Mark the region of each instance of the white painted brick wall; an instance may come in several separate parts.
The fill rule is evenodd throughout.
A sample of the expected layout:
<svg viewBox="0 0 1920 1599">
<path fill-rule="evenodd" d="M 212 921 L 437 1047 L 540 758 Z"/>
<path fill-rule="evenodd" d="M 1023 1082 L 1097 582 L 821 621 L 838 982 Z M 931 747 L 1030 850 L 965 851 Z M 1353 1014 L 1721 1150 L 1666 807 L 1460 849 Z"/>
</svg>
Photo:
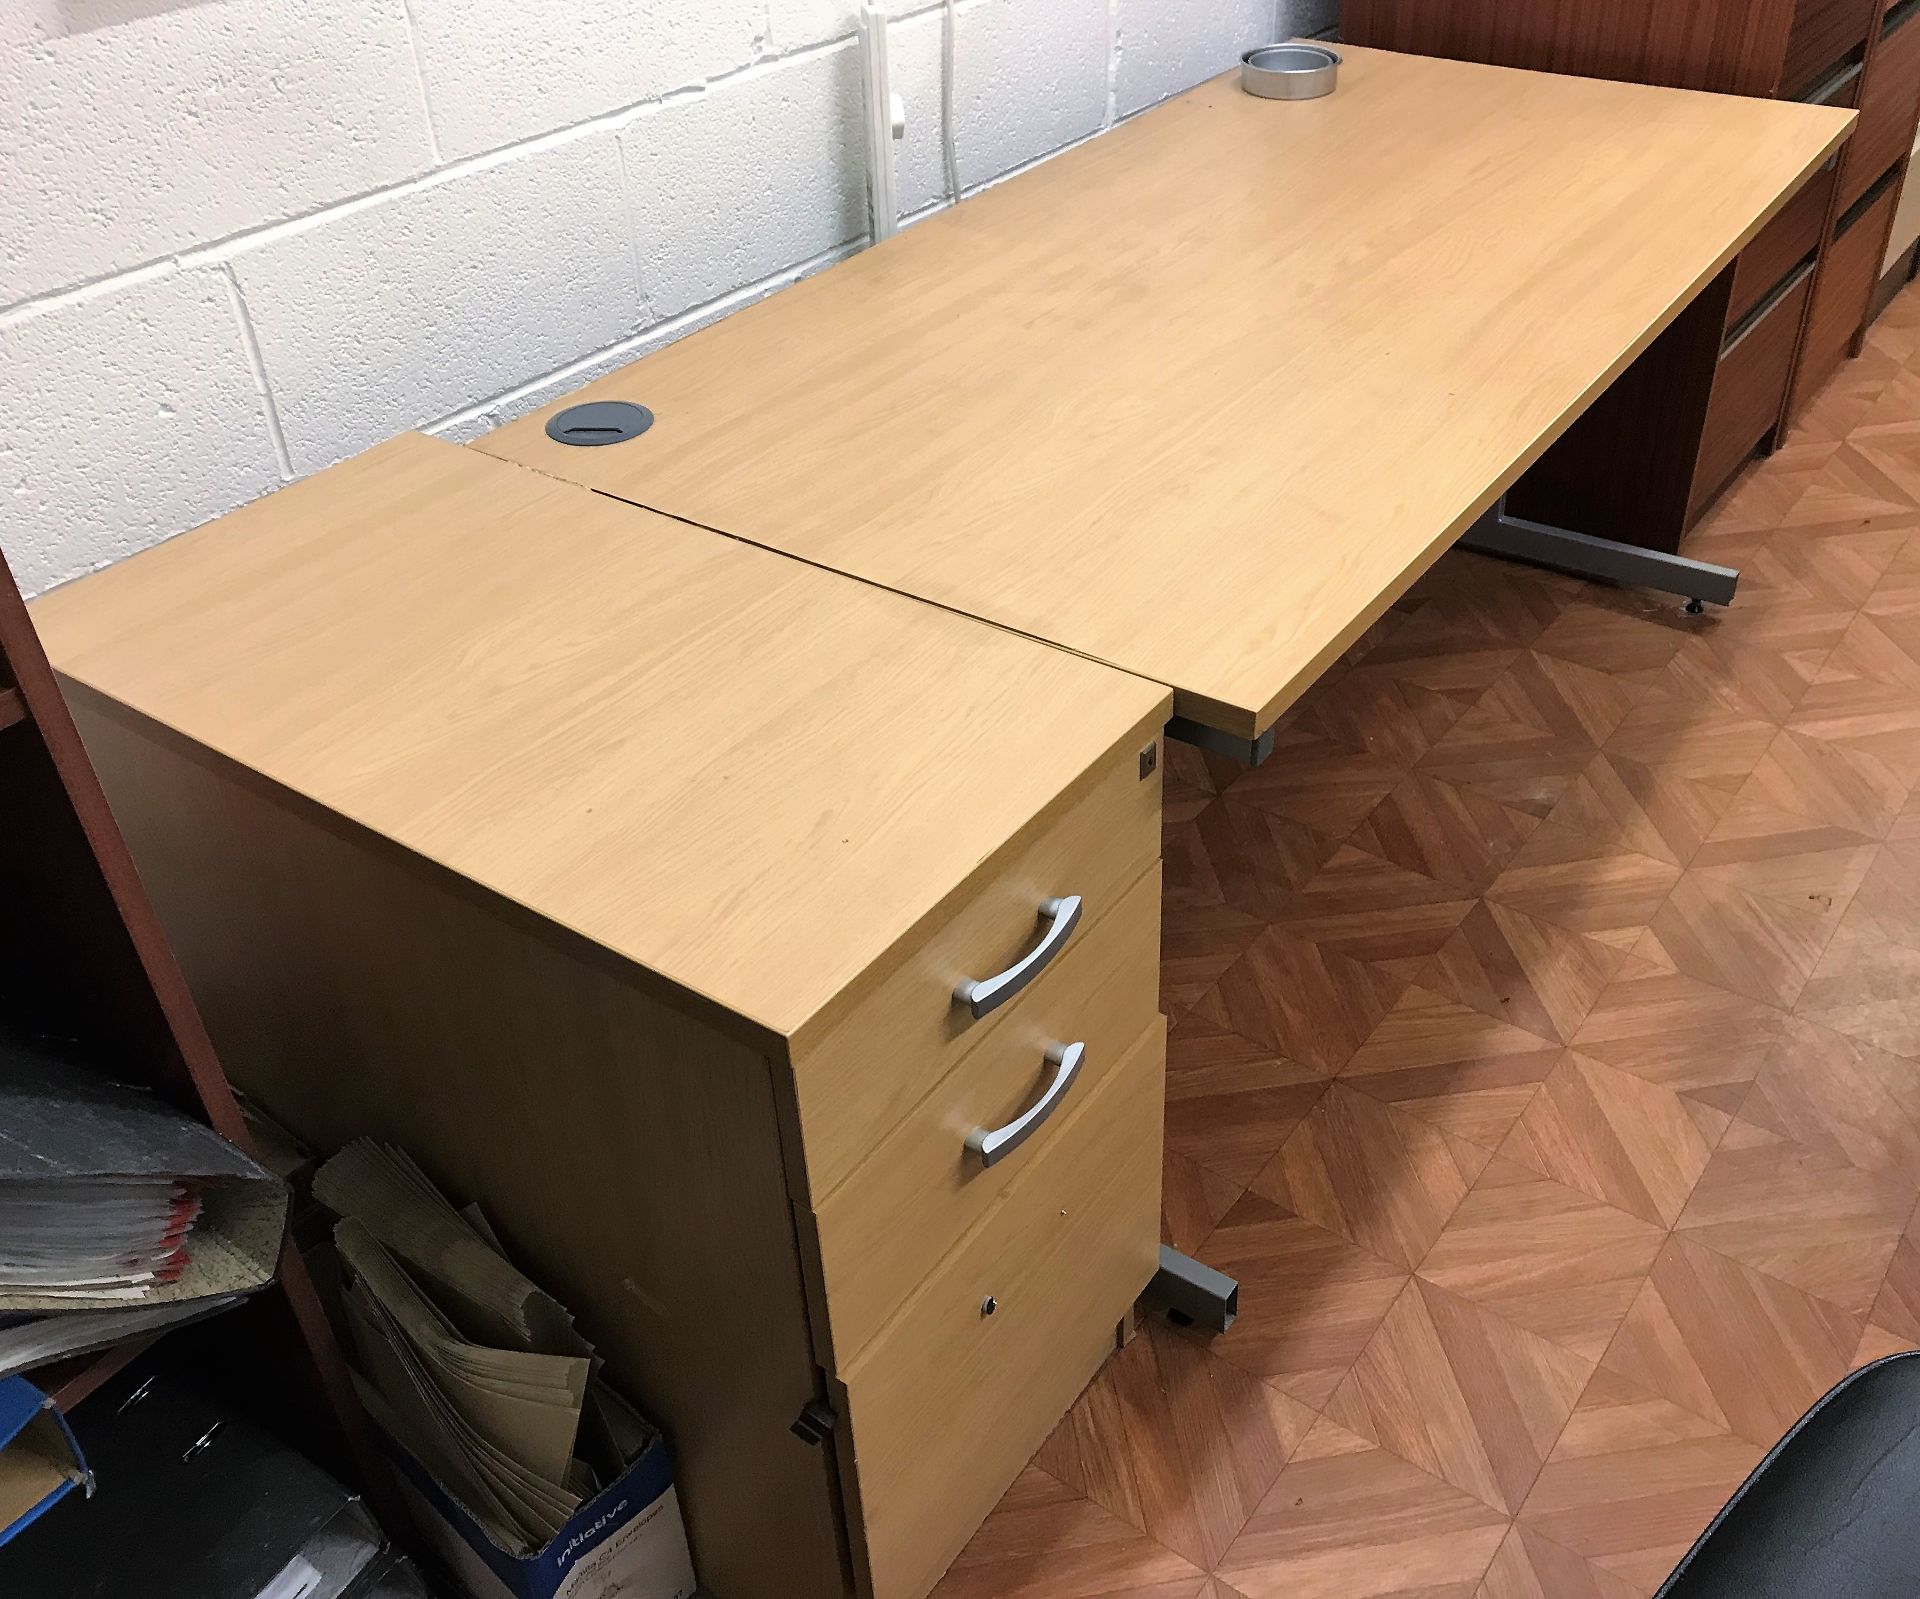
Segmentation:
<svg viewBox="0 0 1920 1599">
<path fill-rule="evenodd" d="M 0 544 L 30 593 L 125 556 L 409 426 L 465 439 L 844 256 L 867 236 L 853 0 L 395 0 L 5 0 L 0 5 L 0 507 Z M 957 0 L 954 138 L 963 185 L 984 185 L 1230 65 L 1247 42 L 1329 24 L 1335 0 Z M 896 163 L 903 208 L 913 214 L 946 202 L 940 119 L 940 0 L 894 0 L 893 80 L 910 111 Z"/>
</svg>

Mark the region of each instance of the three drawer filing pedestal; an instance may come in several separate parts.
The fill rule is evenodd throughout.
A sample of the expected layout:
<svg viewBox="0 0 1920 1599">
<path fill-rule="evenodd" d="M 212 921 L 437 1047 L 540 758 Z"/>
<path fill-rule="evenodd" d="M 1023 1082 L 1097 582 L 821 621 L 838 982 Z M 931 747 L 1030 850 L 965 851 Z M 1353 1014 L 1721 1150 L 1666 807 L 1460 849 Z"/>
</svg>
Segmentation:
<svg viewBox="0 0 1920 1599">
<path fill-rule="evenodd" d="M 1157 1267 L 1166 1024 L 1157 1011 L 1162 688 L 1052 648 L 437 441 L 409 435 L 41 601 L 35 614 L 232 1077 L 320 1149 L 366 1133 L 403 1143 L 455 1191 L 475 1197 L 526 1266 L 578 1312 L 622 1385 L 668 1428 L 702 1581 L 724 1599 L 915 1598 L 928 1589 L 1092 1375 Z"/>
</svg>

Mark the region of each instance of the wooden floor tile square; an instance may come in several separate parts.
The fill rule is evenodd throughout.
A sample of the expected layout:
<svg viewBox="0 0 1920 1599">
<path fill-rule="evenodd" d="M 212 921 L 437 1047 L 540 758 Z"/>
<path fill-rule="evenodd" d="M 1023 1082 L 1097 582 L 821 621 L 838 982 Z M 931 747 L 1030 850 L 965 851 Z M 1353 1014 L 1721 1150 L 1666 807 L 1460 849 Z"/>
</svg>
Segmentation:
<svg viewBox="0 0 1920 1599">
<path fill-rule="evenodd" d="M 1826 913 L 1817 906 L 1801 906 L 1776 897 L 1752 895 L 1707 875 L 1689 871 L 1681 877 L 1648 927 L 1674 968 L 1708 983 L 1762 1002 L 1787 1007 L 1796 1000 L 1835 931 Z"/>
<path fill-rule="evenodd" d="M 1329 952 L 1369 963 L 1406 980 L 1441 946 L 1473 907 L 1471 893 L 1350 843 L 1337 851 L 1301 890 L 1272 899 L 1263 912 L 1270 924 L 1290 937 L 1311 941 Z"/>
<path fill-rule="evenodd" d="M 1920 604 L 1908 612 L 1886 614 L 1864 611 L 1854 617 L 1826 663 L 1826 672 L 1893 685 L 1910 693 L 1920 692 Z"/>
<path fill-rule="evenodd" d="M 1498 1158 L 1487 1168 L 1420 1265 L 1418 1275 L 1591 1362 L 1601 1358 L 1664 1242 L 1665 1230 L 1511 1161 Z"/>
<path fill-rule="evenodd" d="M 1668 1241 L 1602 1363 L 1605 1368 L 1678 1407 L 1768 1448 L 1846 1371 L 1865 1319 L 1683 1237 Z"/>
<path fill-rule="evenodd" d="M 1856 889 L 1844 929 L 1868 938 L 1888 940 L 1920 949 L 1920 838 L 1902 838 L 1881 846 Z"/>
<path fill-rule="evenodd" d="M 1640 1599 L 1641 1590 L 1630 1582 L 1597 1567 L 1551 1541 L 1528 1525 L 1516 1523 L 1495 1558 L 1475 1599 Z"/>
<path fill-rule="evenodd" d="M 1250 1192 L 1235 1204 L 1196 1252 L 1201 1260 L 1237 1279 L 1240 1313 L 1231 1330 L 1209 1341 L 1212 1351 L 1311 1407 L 1322 1407 L 1373 1334 L 1408 1279 L 1409 1272 L 1292 1213 L 1261 1194 Z"/>
<path fill-rule="evenodd" d="M 1692 859 L 1691 869 L 1701 876 L 1757 896 L 1778 899 L 1836 921 L 1844 913 L 1877 854 L 1878 844 L 1862 835 L 1772 807 L 1744 795 L 1733 804 Z"/>
<path fill-rule="evenodd" d="M 1915 1228 L 1920 1215 L 1910 1219 L 1894 1253 L 1886 1277 L 1870 1314 L 1870 1323 L 1887 1331 L 1893 1337 L 1920 1343 L 1920 1231 Z"/>
<path fill-rule="evenodd" d="M 1351 838 L 1354 844 L 1397 865 L 1470 894 L 1482 893 L 1538 824 L 1538 818 L 1509 808 L 1492 798 L 1419 773 L 1410 773 L 1361 823 Z"/>
<path fill-rule="evenodd" d="M 1422 987 L 1549 1040 L 1569 1042 L 1621 964 L 1622 952 L 1592 938 L 1500 904 L 1484 901 L 1468 913 L 1458 929 L 1415 979 Z"/>
<path fill-rule="evenodd" d="M 1788 729 L 1778 736 L 1742 790 L 1742 797 L 1874 840 L 1883 839 L 1904 804 L 1910 785 L 1871 752 Z"/>
<path fill-rule="evenodd" d="M 1510 1524 L 1505 1514 L 1323 1419 L 1309 1435 L 1218 1568 L 1217 1575 L 1247 1599 L 1471 1599 Z"/>
<path fill-rule="evenodd" d="M 1195 1015 L 1271 1048 L 1275 1053 L 1330 1075 L 1343 1067 L 1396 1002 L 1407 983 L 1366 961 L 1352 958 L 1271 927 L 1261 934 L 1192 1009 Z"/>
<path fill-rule="evenodd" d="M 1810 1023 L 1799 1023 L 1773 1051 L 1740 1109 L 1740 1118 L 1811 1149 L 1865 1169 L 1888 1172 L 1920 1186 L 1920 1070 L 1913 1061 Z"/>
<path fill-rule="evenodd" d="M 1313 693 L 1297 724 L 1343 747 L 1358 750 L 1401 768 L 1410 767 L 1455 724 L 1471 702 L 1466 696 L 1406 679 L 1390 666 L 1370 662 L 1341 676 L 1325 693 Z"/>
<path fill-rule="evenodd" d="M 1424 1257 L 1491 1157 L 1491 1153 L 1336 1081 L 1252 1185 L 1255 1192 L 1403 1268 L 1412 1269 Z"/>
<path fill-rule="evenodd" d="M 1718 632 L 1690 635 L 1664 671 L 1648 679 L 1654 690 L 1710 703 L 1743 717 L 1779 725 L 1792 713 L 1832 647 L 1850 623 L 1849 615 L 1838 618 L 1838 632 L 1824 644 L 1787 638 L 1784 643 L 1760 642 L 1763 633 L 1777 639 L 1783 630 L 1777 618 L 1764 627 L 1758 606 L 1747 606 L 1740 617 L 1742 628 L 1724 624 Z M 1833 624 L 1823 615 L 1810 627 L 1817 637 Z"/>
<path fill-rule="evenodd" d="M 1245 1191 L 1245 1185 L 1211 1168 L 1202 1166 L 1170 1148 L 1162 1149 L 1161 1242 L 1189 1255 L 1198 1250 Z"/>
<path fill-rule="evenodd" d="M 1530 652 L 1521 655 L 1422 760 L 1420 769 L 1433 778 L 1464 787 L 1537 818 L 1548 815 L 1642 694 L 1638 687 L 1566 661 Z"/>
<path fill-rule="evenodd" d="M 1261 935 L 1265 927 L 1257 918 L 1200 895 L 1178 897 L 1169 892 L 1163 896 L 1161 934 L 1161 1007 L 1171 1016 L 1178 1016 L 1206 994 Z"/>
<path fill-rule="evenodd" d="M 1156 1320 L 1149 1320 L 1129 1344 L 1105 1365 L 1034 1460 L 1059 1481 L 1146 1532 L 1202 1569 L 1209 1569 L 1227 1549 L 1317 1418 L 1312 1410 Z"/>
<path fill-rule="evenodd" d="M 1610 675 L 1625 676 L 1666 667 L 1690 631 L 1676 606 L 1658 621 L 1580 599 L 1567 607 L 1531 646 L 1538 653 Z"/>
<path fill-rule="evenodd" d="M 1596 1570 L 1596 1592 L 1610 1599 L 1622 1594 L 1648 1599 L 1763 1455 L 1764 1450 L 1602 1369 L 1582 1397 L 1549 1462 L 1540 1473 L 1519 1518 L 1519 1528 L 1579 1557 Z"/>
<path fill-rule="evenodd" d="M 1712 700 L 1656 688 L 1633 707 L 1605 743 L 1605 750 L 1639 765 L 1654 767 L 1675 776 L 1733 789 L 1749 775 L 1770 746 L 1778 730 L 1775 722 L 1742 714 Z"/>
<path fill-rule="evenodd" d="M 1732 1113 L 1790 1028 L 1790 1018 L 1782 1009 L 1680 973 L 1637 970 L 1623 974 L 1604 990 L 1574 1037 L 1573 1047 L 1586 1056 Z"/>
<path fill-rule="evenodd" d="M 1659 1084 L 1621 1071 L 1574 1051 L 1557 1066 L 1501 1147 L 1500 1155 L 1657 1226 L 1672 1227 L 1708 1162 L 1719 1130 L 1709 1121 L 1713 1113 Z"/>
<path fill-rule="evenodd" d="M 1551 825 L 1678 866 L 1686 865 L 1731 805 L 1744 775 L 1729 781 L 1691 776 L 1678 769 L 1643 762 L 1608 751 L 1593 758 L 1567 785 L 1546 819 Z"/>
<path fill-rule="evenodd" d="M 1028 1467 L 962 1551 L 929 1599 L 1201 1599 L 1206 1574 L 1144 1533 L 1065 1486 L 1038 1467 Z"/>
<path fill-rule="evenodd" d="M 1909 536 L 1906 525 L 1850 522 L 1812 538 L 1806 526 L 1787 526 L 1777 530 L 1742 570 L 1740 593 L 1750 597 L 1785 594 L 1824 601 L 1849 612 L 1857 609 L 1868 599 Z"/>
<path fill-rule="evenodd" d="M 1237 802 L 1287 817 L 1317 831 L 1338 837 L 1347 835 L 1398 782 L 1402 769 L 1392 762 L 1342 746 L 1318 735 L 1290 729 L 1281 735 L 1268 759 L 1233 782 L 1227 794 Z"/>
<path fill-rule="evenodd" d="M 1797 996 L 1796 1015 L 1894 1053 L 1920 1061 L 1920 949 L 1867 936 L 1843 927 L 1832 940 Z"/>
<path fill-rule="evenodd" d="M 1901 685 L 1883 683 L 1870 678 L 1833 676 L 1812 684 L 1786 725 L 1790 731 L 1853 751 L 1893 774 L 1903 793 L 1920 780 L 1920 695 Z"/>
<path fill-rule="evenodd" d="M 1559 1045 L 1416 985 L 1408 990 L 1349 1061 L 1341 1075 L 1350 1086 L 1459 1137 L 1492 1150 L 1498 1146 L 1563 1052 Z"/>
<path fill-rule="evenodd" d="M 1857 1168 L 1831 1152 L 1812 1150 L 1738 1119 L 1727 1130 L 1675 1226 L 1676 1234 L 1863 1316 L 1872 1306 L 1917 1196 L 1915 1185 L 1891 1173 Z"/>
<path fill-rule="evenodd" d="M 1317 1071 L 1281 1057 L 1269 1048 L 1198 1017 L 1188 1017 L 1173 1025 L 1168 1038 L 1166 1147 L 1245 1186 L 1271 1159 L 1321 1096 L 1329 1079 Z"/>
<path fill-rule="evenodd" d="M 1682 870 L 1679 866 L 1623 847 L 1599 837 L 1549 822 L 1539 827 L 1486 890 L 1487 898 L 1548 922 L 1586 934 L 1618 947 L 1630 947 L 1663 903 Z"/>
<path fill-rule="evenodd" d="M 1306 884 L 1338 849 L 1338 840 L 1287 818 L 1229 799 L 1212 801 L 1189 822 L 1168 828 L 1162 853 L 1168 894 L 1231 904 L 1252 916 L 1261 916 L 1267 904 Z"/>
<path fill-rule="evenodd" d="M 1326 1407 L 1327 1418 L 1508 1514 L 1518 1511 L 1592 1372 L 1593 1363 L 1417 1276 L 1403 1293 Z"/>
</svg>

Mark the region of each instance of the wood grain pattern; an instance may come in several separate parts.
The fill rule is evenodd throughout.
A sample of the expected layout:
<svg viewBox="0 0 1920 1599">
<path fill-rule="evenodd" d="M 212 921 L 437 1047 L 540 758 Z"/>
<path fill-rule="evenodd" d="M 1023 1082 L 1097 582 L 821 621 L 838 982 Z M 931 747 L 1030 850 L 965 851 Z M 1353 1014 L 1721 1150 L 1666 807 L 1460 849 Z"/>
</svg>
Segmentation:
<svg viewBox="0 0 1920 1599">
<path fill-rule="evenodd" d="M 1553 1551 L 1563 1548 L 1586 1564 L 1589 1590 L 1605 1599 L 1647 1599 L 1761 1457 L 1762 1449 L 1603 1369 L 1593 1379 L 1523 1508 L 1517 1526 L 1547 1572 L 1566 1570 Z M 1565 1593 L 1581 1595 L 1578 1573 Z M 1561 1599 L 1562 1589 L 1547 1588 L 1546 1599 Z"/>
<path fill-rule="evenodd" d="M 1036 1464 L 1203 1568 L 1211 1571 L 1245 1524 L 1317 1418 L 1312 1410 L 1155 1319 L 1099 1373 L 1036 1456 Z"/>
<path fill-rule="evenodd" d="M 1601 1365 L 1684 1410 L 1757 1445 L 1768 1446 L 1847 1370 L 1864 1318 L 1735 1262 L 1688 1239 L 1676 1236 L 1667 1243 Z"/>
<path fill-rule="evenodd" d="M 1406 992 L 1347 1064 L 1340 1076 L 1347 1085 L 1468 1141 L 1496 1149 L 1562 1054 L 1560 1045 L 1415 984 Z"/>
<path fill-rule="evenodd" d="M 1572 1051 L 1559 1063 L 1501 1148 L 1501 1155 L 1657 1225 L 1672 1227 L 1709 1160 L 1725 1120 L 1714 1123 L 1712 1112 L 1657 1084 L 1612 1068 Z"/>
<path fill-rule="evenodd" d="M 1419 975 L 1420 985 L 1550 1041 L 1569 1042 L 1621 964 L 1621 951 L 1599 941 L 1492 901 L 1481 901 Z"/>
<path fill-rule="evenodd" d="M 1833 1154 L 1808 1148 L 1738 1118 L 1723 1137 L 1675 1225 L 1675 1233 L 1862 1316 L 1871 1309 L 1906 1222 L 1920 1196 L 1920 1183 L 1889 1172 L 1864 1170 Z"/>
<path fill-rule="evenodd" d="M 1196 1250 L 1204 1262 L 1232 1275 L 1240 1284 L 1241 1315 L 1231 1330 L 1212 1344 L 1222 1356 L 1312 1407 L 1323 1406 L 1380 1324 L 1409 1278 L 1406 1270 L 1297 1215 L 1257 1191 L 1247 1193 Z"/>
<path fill-rule="evenodd" d="M 814 1208 L 812 1218 L 827 1313 L 816 1321 L 815 1338 L 823 1366 L 844 1370 L 940 1260 L 981 1220 L 1004 1201 L 1008 1190 L 1071 1124 L 1059 1113 L 1008 1159 L 984 1170 L 963 1145 L 975 1127 L 1003 1127 L 1025 1111 L 1052 1075 L 1046 1051 L 1057 1044 L 1080 1043 L 1086 1054 L 1064 1110 L 1075 1108 L 1123 1068 L 1140 1041 L 1163 1025 L 1154 1007 L 1160 874 L 1150 869 L 1096 926 L 1087 930 L 1010 1014 L 1009 1020 L 894 1122 L 850 1175 Z"/>
<path fill-rule="evenodd" d="M 1419 1276 L 1591 1362 L 1603 1355 L 1665 1240 L 1663 1229 L 1505 1158 L 1492 1161 L 1420 1265 Z"/>
<path fill-rule="evenodd" d="M 1269 725 L 1738 252 L 1840 140 L 1848 113 L 1353 50 L 1340 93 L 1284 118 L 1221 79 L 567 397 L 643 399 L 659 420 L 634 446 L 574 451 L 546 439 L 539 413 L 482 440 L 482 447 L 650 506 L 981 616 L 1177 687 L 1182 711 L 1245 734 Z M 1384 474 L 1361 461 L 1381 433 L 1421 441 Z M 1484 250 L 1518 215 L 1529 218 L 1526 250 Z M 1273 471 L 1272 439 L 1285 438 L 1296 470 Z M 1436 154 L 1414 169 L 1403 160 L 1409 138 Z M 1301 496 L 1307 480 L 1340 485 L 1336 494 Z M 1136 314 L 1145 305 L 1183 307 L 1173 318 Z M 731 470 L 747 440 L 756 469 Z M 1328 272 L 1328 239 L 1347 266 Z"/>
<path fill-rule="evenodd" d="M 787 1432 L 800 1408 L 819 1393 L 772 1072 L 765 1058 L 358 840 L 264 798 L 252 788 L 100 717 L 86 731 L 149 885 L 234 1081 L 312 1148 L 329 1151 L 360 1135 L 388 1139 L 410 1149 L 449 1191 L 477 1201 L 525 1269 L 571 1307 L 608 1361 L 608 1375 L 674 1438 L 676 1476 L 697 1565 L 710 1585 L 838 1598 L 847 1593 L 829 1458 Z"/>
<path fill-rule="evenodd" d="M 1248 1599 L 1469 1599 L 1504 1535 L 1508 1518 L 1489 1506 L 1325 1419 L 1314 1428 L 1221 1564 L 1221 1575 Z"/>
<path fill-rule="evenodd" d="M 1252 1185 L 1257 1192 L 1386 1259 L 1411 1269 L 1418 1265 L 1491 1157 L 1489 1152 L 1336 1082 Z"/>
<path fill-rule="evenodd" d="M 1069 1118 L 992 1211 L 928 1277 L 882 1335 L 868 1344 L 832 1384 L 844 1407 L 860 1511 L 851 1529 L 864 1546 L 867 1576 L 861 1590 L 879 1599 L 922 1595 L 932 1588 L 1019 1471 L 1113 1349 L 1114 1329 L 1154 1272 L 1165 1052 L 1164 1032 L 1160 1025 Z M 989 1296 L 998 1306 L 990 1316 L 981 1309 Z"/>
<path fill-rule="evenodd" d="M 41 600 L 35 613 L 63 673 L 477 885 L 776 1035 L 801 1039 L 837 1020 L 982 864 L 1010 855 L 1111 749 L 1158 722 L 1165 694 L 1077 658 L 588 494 L 462 448 L 410 434 Z M 932 718 L 927 708 L 960 700 L 966 715 Z"/>
<path fill-rule="evenodd" d="M 1593 1363 L 1416 1276 L 1326 1407 L 1326 1417 L 1510 1515 L 1518 1511 L 1593 1370 Z"/>
</svg>

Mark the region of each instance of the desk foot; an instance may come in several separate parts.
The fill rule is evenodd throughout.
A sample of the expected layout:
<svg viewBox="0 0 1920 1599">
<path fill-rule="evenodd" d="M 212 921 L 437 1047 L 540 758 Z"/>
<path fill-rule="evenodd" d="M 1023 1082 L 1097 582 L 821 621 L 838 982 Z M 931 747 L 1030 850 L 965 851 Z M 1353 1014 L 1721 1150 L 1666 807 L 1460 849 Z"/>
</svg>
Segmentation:
<svg viewBox="0 0 1920 1599">
<path fill-rule="evenodd" d="M 1156 1304 L 1176 1326 L 1199 1326 L 1213 1332 L 1225 1332 L 1236 1318 L 1238 1285 L 1234 1279 L 1162 1244 L 1159 1269 L 1143 1295 Z"/>
<path fill-rule="evenodd" d="M 1688 614 L 1700 614 L 1706 603 L 1731 604 L 1740 574 L 1737 570 L 1613 541 L 1507 515 L 1503 500 L 1459 539 L 1459 548 L 1514 559 L 1578 576 L 1629 586 L 1650 588 L 1686 597 Z"/>
</svg>

